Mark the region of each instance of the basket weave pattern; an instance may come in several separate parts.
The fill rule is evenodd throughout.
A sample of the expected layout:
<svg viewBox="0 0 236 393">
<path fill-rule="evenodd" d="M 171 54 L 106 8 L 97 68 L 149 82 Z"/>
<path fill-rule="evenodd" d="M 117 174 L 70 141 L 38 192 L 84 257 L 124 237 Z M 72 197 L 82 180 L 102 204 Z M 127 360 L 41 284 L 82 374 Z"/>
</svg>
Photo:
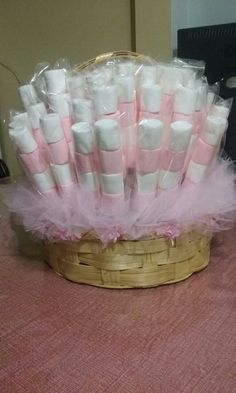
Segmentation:
<svg viewBox="0 0 236 393">
<path fill-rule="evenodd" d="M 119 288 L 152 287 L 180 281 L 185 279 L 195 272 L 203 269 L 208 265 L 210 252 L 210 237 L 201 235 L 195 232 L 189 232 L 177 238 L 175 246 L 171 245 L 170 239 L 164 238 L 157 238 L 132 241 L 126 240 L 121 240 L 116 243 L 104 248 L 101 243 L 97 240 L 88 236 L 77 242 L 45 243 L 44 246 L 46 259 L 48 263 L 57 273 L 70 280 L 75 282 L 110 288 Z"/>
</svg>

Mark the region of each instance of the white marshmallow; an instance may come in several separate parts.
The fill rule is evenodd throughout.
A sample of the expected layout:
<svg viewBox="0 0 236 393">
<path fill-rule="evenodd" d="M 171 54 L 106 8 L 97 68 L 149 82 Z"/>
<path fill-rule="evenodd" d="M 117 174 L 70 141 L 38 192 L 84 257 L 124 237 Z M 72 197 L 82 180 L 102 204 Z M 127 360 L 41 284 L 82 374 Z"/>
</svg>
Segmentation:
<svg viewBox="0 0 236 393">
<path fill-rule="evenodd" d="M 134 63 L 133 63 L 129 61 L 124 61 L 117 64 L 116 65 L 117 70 L 117 74 L 123 76 L 130 76 L 134 75 L 135 67 Z"/>
<path fill-rule="evenodd" d="M 58 113 L 62 118 L 66 117 L 70 117 L 71 113 L 71 104 L 70 95 L 68 94 L 52 94 L 48 96 L 50 109 L 54 112 Z"/>
<path fill-rule="evenodd" d="M 47 191 L 55 187 L 56 185 L 49 169 L 47 169 L 47 170 L 41 173 L 33 174 L 32 176 L 32 180 L 37 189 L 42 193 Z"/>
<path fill-rule="evenodd" d="M 85 122 L 92 123 L 94 118 L 93 113 L 93 103 L 91 100 L 87 99 L 79 98 L 77 98 L 72 101 L 72 102 L 75 120 L 75 121 L 80 122 Z"/>
<path fill-rule="evenodd" d="M 116 82 L 118 86 L 118 89 L 119 101 L 123 103 L 124 102 L 133 102 L 135 99 L 135 92 L 136 94 L 135 87 L 135 80 L 133 76 L 122 76 L 116 78 Z"/>
<path fill-rule="evenodd" d="M 57 165 L 56 164 L 52 165 L 52 170 L 57 183 L 59 185 L 63 186 L 74 182 L 74 178 L 73 177 L 71 168 L 69 163 L 65 164 Z"/>
<path fill-rule="evenodd" d="M 38 101 L 38 99 L 37 94 L 33 85 L 31 84 L 27 84 L 29 85 L 24 85 L 19 87 L 19 92 L 22 103 L 25 110 L 27 110 L 29 106 L 36 104 Z"/>
<path fill-rule="evenodd" d="M 123 194 L 124 192 L 124 187 L 123 174 L 100 174 L 101 188 L 104 193 L 109 194 Z"/>
<path fill-rule="evenodd" d="M 206 120 L 205 128 L 203 134 L 203 138 L 206 142 L 207 143 L 211 145 L 217 145 L 220 141 L 227 127 L 227 121 L 225 118 L 221 117 L 212 116 L 208 116 Z"/>
<path fill-rule="evenodd" d="M 98 116 L 115 113 L 117 111 L 118 103 L 118 91 L 117 86 L 113 85 L 109 85 L 111 86 L 104 86 L 96 87 L 94 90 L 94 98 L 95 110 Z"/>
<path fill-rule="evenodd" d="M 91 173 L 80 173 L 79 177 L 81 185 L 87 189 L 91 191 L 95 191 L 98 190 L 99 186 L 98 178 L 97 173 L 93 172 L 89 172 Z"/>
<path fill-rule="evenodd" d="M 163 189 L 170 189 L 175 188 L 178 184 L 181 178 L 181 172 L 176 172 L 161 170 L 160 173 L 159 177 L 159 181 L 158 186 Z"/>
<path fill-rule="evenodd" d="M 161 144 L 162 135 L 163 131 L 163 124 L 160 120 L 156 119 L 144 119 L 139 123 L 138 132 L 138 144 L 140 148 L 146 149 L 150 149 L 150 150 L 159 148 Z"/>
<path fill-rule="evenodd" d="M 11 124 L 13 125 L 13 129 L 15 125 L 17 127 L 20 126 L 25 126 L 30 132 L 31 130 L 31 126 L 29 118 L 27 112 L 22 112 L 24 113 L 18 113 L 12 116 L 12 120 Z"/>
<path fill-rule="evenodd" d="M 174 104 L 174 112 L 183 114 L 188 115 L 192 115 L 195 110 L 197 95 L 197 94 L 196 90 L 187 87 L 179 86 L 176 91 L 175 93 Z"/>
<path fill-rule="evenodd" d="M 68 91 L 69 91 L 72 98 L 84 98 L 85 93 L 84 90 L 84 80 L 82 76 L 78 74 L 79 75 L 73 75 L 69 76 L 66 78 L 66 82 L 68 87 Z"/>
<path fill-rule="evenodd" d="M 196 79 L 196 72 L 190 68 L 185 67 L 187 68 L 182 68 L 183 81 L 183 85 L 185 86 L 189 86 L 193 84 Z"/>
<path fill-rule="evenodd" d="M 157 113 L 160 111 L 162 94 L 162 89 L 159 85 L 155 84 L 156 85 L 142 85 L 140 88 L 140 93 L 141 109 L 144 111 L 148 112 Z"/>
<path fill-rule="evenodd" d="M 156 84 L 157 80 L 157 69 L 155 65 L 143 65 L 140 71 L 140 84 L 143 85 L 151 85 Z"/>
<path fill-rule="evenodd" d="M 118 124 L 115 120 L 109 119 L 103 119 L 96 122 L 95 123 L 95 129 L 96 137 L 99 149 L 102 150 L 107 150 L 109 151 L 116 150 L 120 149 L 121 145 L 121 138 L 119 130 Z"/>
<path fill-rule="evenodd" d="M 213 105 L 212 109 L 211 110 L 211 115 L 224 118 L 225 119 L 227 119 L 229 115 L 230 110 L 229 108 L 222 105 Z"/>
<path fill-rule="evenodd" d="M 9 135 L 14 144 L 15 144 L 21 153 L 31 153 L 37 149 L 37 144 L 32 135 L 30 131 L 23 125 L 21 126 L 19 125 L 9 129 Z"/>
<path fill-rule="evenodd" d="M 65 73 L 64 69 L 51 69 L 53 70 L 48 70 L 44 72 L 44 75 L 46 83 L 47 93 L 52 94 L 61 94 L 66 92 L 66 82 Z"/>
<path fill-rule="evenodd" d="M 186 174 L 186 178 L 190 179 L 192 182 L 197 183 L 201 182 L 204 178 L 207 170 L 207 166 L 205 165 L 198 164 L 191 160 L 189 163 Z"/>
<path fill-rule="evenodd" d="M 172 66 L 162 66 L 162 72 L 160 80 L 160 84 L 163 89 L 164 94 L 174 94 L 177 88 L 181 85 L 183 85 L 183 74 L 181 68 L 176 67 Z"/>
<path fill-rule="evenodd" d="M 145 174 L 137 174 L 137 188 L 139 192 L 146 193 L 150 193 L 156 191 L 158 183 L 159 170 L 157 172 Z"/>
<path fill-rule="evenodd" d="M 48 143 L 52 143 L 57 142 L 63 138 L 64 138 L 64 134 L 61 122 L 59 115 L 55 113 L 51 113 L 43 116 L 40 121 L 43 133 L 47 142 Z"/>
<path fill-rule="evenodd" d="M 211 109 L 212 106 L 215 99 L 215 93 L 211 92 L 208 92 L 207 97 L 207 110 Z"/>
<path fill-rule="evenodd" d="M 197 82 L 196 80 L 196 86 L 197 96 L 195 108 L 196 111 L 200 111 L 201 110 L 206 106 L 207 102 L 207 84 L 205 83 L 200 82 L 200 85 L 198 80 Z"/>
<path fill-rule="evenodd" d="M 85 122 L 77 122 L 79 123 L 75 123 L 72 127 L 73 136 L 74 140 L 75 151 L 80 153 L 87 154 L 93 152 L 94 149 L 93 144 L 93 132 L 92 128 L 90 124 Z"/>
<path fill-rule="evenodd" d="M 186 121 L 176 121 L 170 124 L 169 138 L 169 140 L 168 144 L 170 149 L 176 151 L 185 151 L 187 148 L 189 144 L 193 128 L 192 124 Z"/>
<path fill-rule="evenodd" d="M 107 84 L 107 77 L 105 73 L 100 70 L 94 70 L 94 71 L 87 73 L 85 79 L 86 77 L 87 87 L 87 92 L 89 96 L 93 96 L 96 88 L 101 87 Z"/>
<path fill-rule="evenodd" d="M 47 113 L 45 105 L 43 102 L 40 102 L 40 103 L 30 106 L 27 111 L 29 119 L 33 129 L 37 129 L 40 128 L 40 118 Z"/>
</svg>

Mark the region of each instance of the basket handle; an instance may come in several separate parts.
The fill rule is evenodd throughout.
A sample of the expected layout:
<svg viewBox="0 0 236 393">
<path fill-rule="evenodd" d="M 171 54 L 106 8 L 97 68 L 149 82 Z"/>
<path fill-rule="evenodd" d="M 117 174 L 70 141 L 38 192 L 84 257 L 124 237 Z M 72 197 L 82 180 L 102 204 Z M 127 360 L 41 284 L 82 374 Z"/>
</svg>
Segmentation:
<svg viewBox="0 0 236 393">
<path fill-rule="evenodd" d="M 106 61 L 115 57 L 124 58 L 133 58 L 141 60 L 142 59 L 145 57 L 143 54 L 135 53 L 137 52 L 125 51 L 115 51 L 113 52 L 108 52 L 97 56 L 81 64 L 79 64 L 75 65 L 74 70 L 79 71 L 80 71 L 86 68 L 91 65 L 100 63 Z"/>
</svg>

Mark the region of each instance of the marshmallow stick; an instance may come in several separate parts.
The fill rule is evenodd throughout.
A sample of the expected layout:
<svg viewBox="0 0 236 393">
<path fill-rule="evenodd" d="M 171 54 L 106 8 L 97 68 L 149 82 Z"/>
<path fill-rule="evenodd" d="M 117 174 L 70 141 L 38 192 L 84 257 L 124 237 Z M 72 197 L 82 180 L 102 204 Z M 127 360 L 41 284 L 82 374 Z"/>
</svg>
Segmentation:
<svg viewBox="0 0 236 393">
<path fill-rule="evenodd" d="M 202 134 L 197 141 L 192 154 L 191 159 L 188 166 L 185 178 L 186 183 L 190 182 L 194 183 L 198 183 L 202 181 L 206 176 L 213 159 L 216 155 L 220 145 L 222 137 L 227 127 L 227 120 L 223 118 L 219 117 L 212 116 L 208 116 L 206 120 L 205 128 Z"/>
<path fill-rule="evenodd" d="M 95 159 L 94 148 L 94 137 L 92 128 L 90 124 L 85 122 L 75 123 L 72 127 L 72 131 L 74 140 L 75 152 L 75 156 L 76 168 L 79 174 L 81 180 L 81 174 L 85 173 L 94 172 L 96 171 Z"/>
<path fill-rule="evenodd" d="M 195 89 L 197 93 L 197 97 L 196 102 L 194 117 L 194 133 L 198 134 L 199 135 L 202 131 L 205 120 L 205 118 L 207 114 L 207 84 L 203 82 L 200 80 L 196 80 L 195 85 Z"/>
<path fill-rule="evenodd" d="M 32 135 L 27 128 L 23 126 L 18 126 L 20 127 L 10 128 L 9 133 L 10 137 L 17 148 L 17 154 L 27 175 L 34 185 L 38 191 L 42 193 L 46 193 L 50 192 L 55 189 L 55 183 L 50 173 L 47 162 L 45 158 Z"/>
<path fill-rule="evenodd" d="M 41 148 L 45 148 L 46 144 L 41 128 L 40 123 L 40 118 L 46 114 L 47 113 L 46 108 L 43 102 L 42 102 L 29 106 L 27 111 L 29 120 L 31 124 L 32 130 L 33 135 L 40 149 Z"/>
<path fill-rule="evenodd" d="M 123 163 L 121 147 L 121 137 L 118 124 L 115 120 L 107 119 L 102 119 L 95 122 L 95 132 L 98 149 L 98 157 L 100 169 L 100 174 L 99 174 L 104 207 L 109 212 L 115 212 L 117 208 L 119 210 L 124 199 L 124 186 Z"/>
<path fill-rule="evenodd" d="M 195 118 L 194 114 L 197 101 L 197 91 L 191 87 L 187 87 L 179 86 L 176 91 L 174 97 L 174 111 L 172 119 L 173 122 L 181 120 L 189 122 L 193 125 L 193 133 L 191 137 L 186 156 L 184 167 L 185 168 L 187 167 L 196 139 L 196 135 Z"/>
<path fill-rule="evenodd" d="M 50 157 L 51 162 L 55 164 L 65 164 L 69 162 L 69 150 L 68 145 L 64 137 L 64 134 L 62 126 L 59 115 L 55 113 L 44 115 L 41 119 L 41 124 L 44 135 L 48 145 Z"/>
<path fill-rule="evenodd" d="M 126 76 L 120 76 L 116 78 L 116 82 L 118 86 L 119 103 L 118 106 L 120 114 L 120 118 L 119 120 L 123 139 L 124 153 L 127 168 L 131 168 L 135 167 L 136 163 L 136 97 L 135 80 L 134 76 L 128 75 Z"/>
<path fill-rule="evenodd" d="M 160 163 L 161 149 L 161 144 L 163 129 L 163 124 L 160 120 L 154 119 L 145 119 L 140 122 L 138 128 L 138 148 L 137 169 L 139 173 L 151 173 L 156 172 L 158 168 Z"/>
<path fill-rule="evenodd" d="M 190 140 L 193 128 L 192 124 L 188 122 L 184 121 L 178 121 L 171 123 L 170 127 L 168 144 L 167 148 L 163 150 L 162 155 L 161 167 L 162 171 L 160 175 L 159 184 L 159 188 L 164 189 L 175 188 L 178 184 L 182 177 L 187 150 Z"/>
<path fill-rule="evenodd" d="M 71 102 L 70 95 L 68 94 L 53 94 L 48 96 L 50 108 L 52 111 L 58 113 L 60 117 L 66 141 L 68 143 L 70 152 L 72 157 L 74 157 L 74 150 L 72 134 L 71 127 L 72 123 L 71 114 Z"/>
<path fill-rule="evenodd" d="M 51 69 L 53 70 L 48 70 L 44 72 L 44 76 L 46 84 L 46 89 L 48 94 L 62 94 L 66 92 L 66 81 L 65 70 L 63 69 Z"/>
<path fill-rule="evenodd" d="M 123 160 L 121 146 L 121 137 L 118 125 L 116 121 L 108 119 L 103 119 L 95 122 L 95 131 L 98 149 L 98 156 L 100 167 L 101 172 L 106 174 L 123 173 Z"/>
<path fill-rule="evenodd" d="M 19 87 L 19 92 L 22 104 L 25 110 L 27 111 L 28 107 L 32 105 L 37 104 L 38 100 L 38 97 L 35 89 L 33 85 L 32 84 L 28 84 Z"/>
<path fill-rule="evenodd" d="M 159 65 L 159 83 L 162 88 L 163 93 L 161 105 L 160 116 L 164 124 L 163 140 L 163 144 L 166 145 L 168 140 L 168 134 L 170 127 L 170 123 L 172 122 L 172 118 L 174 102 L 174 95 L 178 87 L 183 85 L 184 81 L 183 71 L 180 67 L 176 67 L 172 65 Z"/>
</svg>

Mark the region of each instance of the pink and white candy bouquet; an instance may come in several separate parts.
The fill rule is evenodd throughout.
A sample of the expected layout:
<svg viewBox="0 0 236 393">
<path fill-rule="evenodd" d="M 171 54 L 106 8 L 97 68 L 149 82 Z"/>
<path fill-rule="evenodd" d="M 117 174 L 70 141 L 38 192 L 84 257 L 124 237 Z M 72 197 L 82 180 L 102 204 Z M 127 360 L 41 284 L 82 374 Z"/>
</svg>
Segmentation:
<svg viewBox="0 0 236 393">
<path fill-rule="evenodd" d="M 9 190 L 7 199 L 10 210 L 20 217 L 26 229 L 40 238 L 52 241 L 65 240 L 77 240 L 87 232 L 91 232 L 105 244 L 120 238 L 136 239 L 153 234 L 174 237 L 189 229 L 213 232 L 231 227 L 234 223 L 236 205 L 235 174 L 230 161 L 221 157 L 223 143 L 227 128 L 227 120 L 231 104 L 230 100 L 222 100 L 206 82 L 203 63 L 187 62 L 175 59 L 168 63 L 159 63 L 150 58 L 139 56 L 127 58 L 112 55 L 100 57 L 100 61 L 88 63 L 86 67 L 71 68 L 65 60 L 58 61 L 54 69 L 47 65 L 38 69 L 31 82 L 18 88 L 24 111 L 12 111 L 9 126 L 9 135 L 15 147 L 16 154 L 26 174 L 28 181 Z"/>
</svg>

